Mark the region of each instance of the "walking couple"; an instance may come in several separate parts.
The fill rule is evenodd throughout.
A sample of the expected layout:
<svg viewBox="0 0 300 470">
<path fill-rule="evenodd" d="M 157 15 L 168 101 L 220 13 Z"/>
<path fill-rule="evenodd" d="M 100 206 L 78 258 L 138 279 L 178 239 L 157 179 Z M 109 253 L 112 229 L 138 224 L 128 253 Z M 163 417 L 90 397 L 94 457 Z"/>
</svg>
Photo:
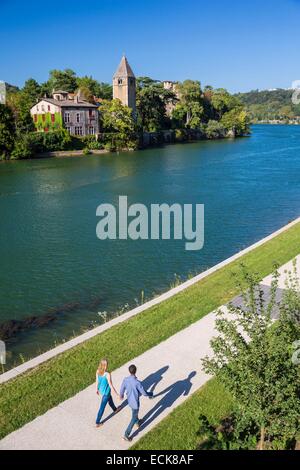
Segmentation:
<svg viewBox="0 0 300 470">
<path fill-rule="evenodd" d="M 96 373 L 96 382 L 97 394 L 102 397 L 100 406 L 96 420 L 96 427 L 98 428 L 102 426 L 101 419 L 103 415 L 105 408 L 108 402 L 114 413 L 120 412 L 121 406 L 116 407 L 112 398 L 111 392 L 113 391 L 120 400 L 123 400 L 126 392 L 128 404 L 132 412 L 132 418 L 124 434 L 123 439 L 127 441 L 131 441 L 130 435 L 135 424 L 138 427 L 142 424 L 138 417 L 140 402 L 139 400 L 141 395 L 152 398 L 154 393 L 145 391 L 145 390 L 141 383 L 136 376 L 136 371 L 137 369 L 135 365 L 130 365 L 129 370 L 130 375 L 123 380 L 120 390 L 120 393 L 117 392 L 113 384 L 111 374 L 108 370 L 108 361 L 104 358 L 100 363 Z"/>
</svg>

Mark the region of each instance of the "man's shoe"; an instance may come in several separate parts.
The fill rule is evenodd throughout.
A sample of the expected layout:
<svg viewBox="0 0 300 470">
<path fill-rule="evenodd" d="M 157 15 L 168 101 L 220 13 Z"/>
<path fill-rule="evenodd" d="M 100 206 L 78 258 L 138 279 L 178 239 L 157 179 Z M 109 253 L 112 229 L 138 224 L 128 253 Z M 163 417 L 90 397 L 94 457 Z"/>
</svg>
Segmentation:
<svg viewBox="0 0 300 470">
<path fill-rule="evenodd" d="M 130 437 L 128 437 L 124 435 L 122 438 L 123 440 L 127 442 L 131 442 L 132 440 L 132 438 Z"/>
</svg>

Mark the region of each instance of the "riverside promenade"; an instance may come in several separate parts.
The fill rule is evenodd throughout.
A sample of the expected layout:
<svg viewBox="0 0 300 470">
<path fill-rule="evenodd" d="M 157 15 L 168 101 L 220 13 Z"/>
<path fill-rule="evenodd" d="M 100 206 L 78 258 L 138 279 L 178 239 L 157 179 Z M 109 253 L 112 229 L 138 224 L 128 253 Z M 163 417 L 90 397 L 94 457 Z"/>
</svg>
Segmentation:
<svg viewBox="0 0 300 470">
<path fill-rule="evenodd" d="M 211 354 L 210 341 L 216 334 L 215 325 L 216 312 L 212 312 L 200 320 L 129 362 L 135 363 L 138 369 L 137 375 L 147 389 L 154 391 L 155 396 L 152 400 L 142 397 L 141 402 L 140 418 L 144 418 L 144 422 L 140 430 L 133 434 L 133 443 L 154 427 L 176 407 L 185 401 L 190 395 L 201 387 L 210 378 L 201 370 L 201 358 Z M 123 402 L 121 411 L 113 417 L 108 406 L 104 415 L 105 424 L 100 428 L 96 430 L 94 422 L 99 403 L 99 398 L 96 394 L 96 388 L 94 384 L 74 396 L 4 438 L 0 443 L 0 450 L 37 449 L 91 449 L 126 450 L 133 444 L 122 441 L 123 433 L 130 419 L 130 409 Z M 281 267 L 278 290 L 278 300 L 285 286 L 288 271 L 292 271 L 293 265 L 291 261 Z M 115 387 L 119 389 L 123 377 L 128 375 L 128 363 L 113 372 L 113 380 Z M 271 280 L 271 276 L 266 276 L 261 283 L 267 295 Z M 300 256 L 297 256 L 297 269 L 300 273 Z M 241 300 L 236 298 L 235 303 Z M 115 403 L 120 404 L 116 398 Z M 221 307 L 226 310 L 226 306 Z"/>
</svg>

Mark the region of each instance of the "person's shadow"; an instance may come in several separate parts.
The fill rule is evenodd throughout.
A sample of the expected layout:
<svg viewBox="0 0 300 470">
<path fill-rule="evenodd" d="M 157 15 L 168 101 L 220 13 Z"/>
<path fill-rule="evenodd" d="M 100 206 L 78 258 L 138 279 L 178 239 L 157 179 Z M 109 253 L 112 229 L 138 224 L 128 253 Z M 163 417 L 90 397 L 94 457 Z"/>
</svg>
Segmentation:
<svg viewBox="0 0 300 470">
<path fill-rule="evenodd" d="M 169 408 L 182 396 L 187 396 L 191 390 L 192 384 L 191 380 L 196 374 L 195 370 L 188 375 L 187 379 L 180 380 L 171 385 L 161 392 L 154 397 L 164 395 L 162 399 L 142 418 L 140 427 L 131 437 L 135 437 L 137 434 L 148 426 L 155 420 L 159 417 L 159 415 Z"/>
<path fill-rule="evenodd" d="M 163 374 L 169 369 L 169 366 L 166 366 L 151 374 L 141 382 L 143 386 L 146 391 L 154 393 L 155 388 L 156 388 L 159 383 L 163 378 Z"/>
<path fill-rule="evenodd" d="M 151 374 L 141 382 L 143 386 L 146 391 L 154 393 L 155 388 L 156 388 L 159 383 L 163 378 L 163 374 L 168 370 L 169 366 L 165 366 L 163 367 L 157 371 Z M 106 418 L 102 420 L 103 424 L 114 416 L 114 413 L 110 413 Z M 126 399 L 120 406 L 120 411 L 124 409 L 127 405 L 128 403 Z"/>
</svg>

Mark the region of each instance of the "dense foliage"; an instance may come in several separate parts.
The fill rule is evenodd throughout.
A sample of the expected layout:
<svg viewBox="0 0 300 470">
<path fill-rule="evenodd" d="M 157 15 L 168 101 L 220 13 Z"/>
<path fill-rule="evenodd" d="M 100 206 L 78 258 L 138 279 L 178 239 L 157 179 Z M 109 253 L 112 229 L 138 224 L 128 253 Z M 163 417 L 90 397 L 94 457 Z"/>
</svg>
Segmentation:
<svg viewBox="0 0 300 470">
<path fill-rule="evenodd" d="M 219 336 L 210 341 L 215 356 L 205 358 L 202 362 L 206 372 L 217 376 L 232 394 L 235 400 L 235 409 L 233 415 L 223 420 L 218 427 L 212 426 L 205 416 L 201 416 L 201 434 L 206 433 L 210 447 L 230 449 L 236 448 L 247 449 L 251 448 L 266 449 L 287 449 L 294 448 L 300 432 L 300 372 L 299 365 L 293 359 L 294 349 L 300 336 L 300 300 L 298 279 L 296 271 L 291 277 L 289 288 L 284 292 L 279 308 L 276 302 L 276 294 L 278 287 L 278 273 L 275 271 L 268 301 L 258 278 L 245 272 L 243 277 L 244 283 L 239 285 L 243 292 L 243 305 L 230 304 L 228 315 L 220 310 L 216 325 Z M 278 318 L 274 323 L 273 317 L 277 309 L 279 309 Z"/>
<path fill-rule="evenodd" d="M 132 110 L 128 106 L 123 106 L 120 100 L 115 99 L 110 101 L 109 100 L 103 101 L 100 107 L 100 124 L 106 148 L 110 150 L 115 150 L 121 148 L 134 149 L 137 147 L 136 128 L 135 122 L 132 114 Z"/>
<path fill-rule="evenodd" d="M 10 153 L 12 150 L 14 145 L 15 127 L 15 123 L 14 119 L 13 114 L 10 108 L 0 103 L 0 159 L 4 159 L 8 158 Z"/>
<path fill-rule="evenodd" d="M 29 158 L 33 155 L 50 151 L 66 150 L 71 148 L 75 149 L 79 149 L 77 143 L 79 139 L 75 139 L 75 143 L 72 141 L 74 140 L 64 128 L 53 132 L 35 132 L 19 135 L 15 142 L 14 148 L 11 154 L 11 159 L 24 159 Z M 81 149 L 84 147 L 82 144 Z"/>
<path fill-rule="evenodd" d="M 112 85 L 98 81 L 89 76 L 78 77 L 74 71 L 70 69 L 60 70 L 54 70 L 50 71 L 49 80 L 41 85 L 42 96 L 45 94 L 51 97 L 53 90 L 62 90 L 71 93 L 73 93 L 81 89 L 83 90 L 84 94 L 88 95 L 91 99 L 95 96 L 99 98 L 108 99 L 112 99 Z"/>
<path fill-rule="evenodd" d="M 277 121 L 287 122 L 295 120 L 300 121 L 300 105 L 293 104 L 292 100 L 293 90 L 278 89 L 274 90 L 262 90 L 264 91 L 255 90 L 245 93 L 240 93 L 235 96 L 244 104 L 253 122 L 279 120 Z"/>
<path fill-rule="evenodd" d="M 228 136 L 241 136 L 249 133 L 249 120 L 243 106 L 237 97 L 232 95 L 224 89 L 217 89 L 215 90 L 211 87 L 205 87 L 203 91 L 199 81 L 187 80 L 181 83 L 176 83 L 173 89 L 165 89 L 161 82 L 155 81 L 148 77 L 142 77 L 137 79 L 137 106 L 138 122 L 141 128 L 145 131 L 156 131 L 164 129 L 186 129 L 202 131 L 202 136 L 211 139 L 220 138 L 224 138 Z M 171 110 L 168 116 L 167 110 L 169 106 Z"/>
<path fill-rule="evenodd" d="M 112 100 L 112 85 L 96 81 L 92 76 L 78 77 L 72 69 L 50 71 L 48 81 L 40 84 L 32 78 L 26 81 L 23 88 L 10 87 L 7 91 L 7 104 L 1 108 L 0 123 L 0 158 L 29 158 L 41 152 L 60 150 L 84 149 L 86 155 L 90 150 L 105 148 L 110 150 L 135 149 L 142 140 L 142 132 L 153 133 L 149 143 L 153 145 L 164 143 L 163 130 L 172 130 L 172 141 L 184 141 L 202 138 L 214 139 L 244 135 L 249 133 L 249 120 L 240 101 L 223 89 L 214 89 L 208 86 L 202 90 L 200 82 L 191 80 L 173 84 L 170 88 L 165 88 L 163 82 L 146 77 L 139 77 L 136 82 L 136 113 L 116 100 Z M 54 90 L 61 90 L 71 93 L 78 93 L 85 100 L 99 104 L 100 136 L 86 139 L 71 137 L 67 138 L 60 113 L 37 115 L 32 119 L 29 109 L 43 97 L 51 97 Z M 35 135 L 41 133 L 54 134 L 50 137 Z M 82 147 L 84 141 L 86 146 Z"/>
<path fill-rule="evenodd" d="M 147 77 L 141 77 L 137 79 L 137 100 L 138 122 L 139 127 L 144 131 L 155 132 L 162 129 L 166 129 L 170 127 L 170 123 L 166 113 L 166 107 L 169 102 L 176 102 L 176 95 L 171 91 L 164 88 L 162 83 Z"/>
</svg>

